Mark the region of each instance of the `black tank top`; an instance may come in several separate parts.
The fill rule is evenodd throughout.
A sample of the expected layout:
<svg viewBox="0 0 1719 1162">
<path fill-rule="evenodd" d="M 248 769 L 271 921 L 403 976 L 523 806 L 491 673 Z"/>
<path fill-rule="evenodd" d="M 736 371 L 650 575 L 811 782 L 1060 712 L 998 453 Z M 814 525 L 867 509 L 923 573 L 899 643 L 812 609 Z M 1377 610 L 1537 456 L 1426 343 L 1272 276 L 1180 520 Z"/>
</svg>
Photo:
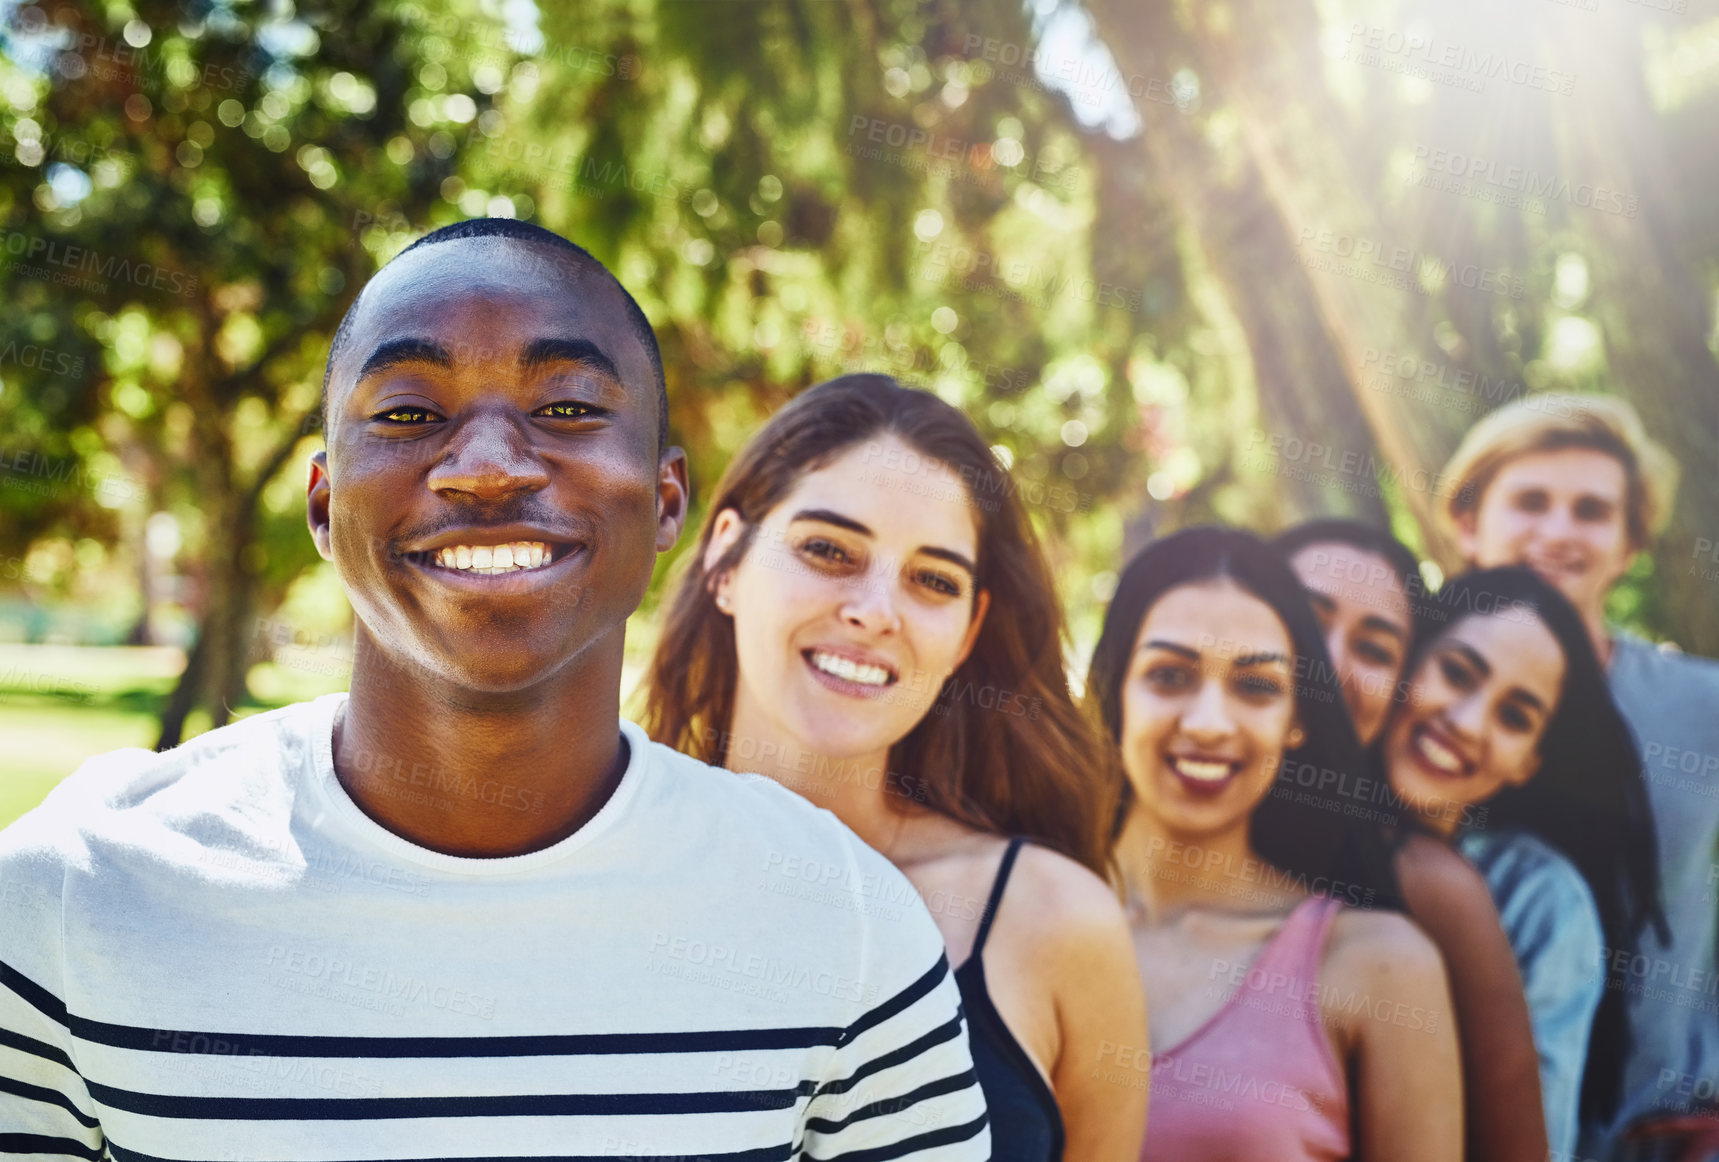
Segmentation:
<svg viewBox="0 0 1719 1162">
<path fill-rule="evenodd" d="M 992 1146 L 992 1162 L 1060 1162 L 1064 1146 L 1064 1129 L 1054 1095 L 1035 1065 L 1007 1027 L 988 995 L 981 954 L 1022 841 L 1017 837 L 1010 842 L 1002 859 L 970 956 L 954 973 L 968 1022 L 972 1059 L 988 1107 Z"/>
</svg>

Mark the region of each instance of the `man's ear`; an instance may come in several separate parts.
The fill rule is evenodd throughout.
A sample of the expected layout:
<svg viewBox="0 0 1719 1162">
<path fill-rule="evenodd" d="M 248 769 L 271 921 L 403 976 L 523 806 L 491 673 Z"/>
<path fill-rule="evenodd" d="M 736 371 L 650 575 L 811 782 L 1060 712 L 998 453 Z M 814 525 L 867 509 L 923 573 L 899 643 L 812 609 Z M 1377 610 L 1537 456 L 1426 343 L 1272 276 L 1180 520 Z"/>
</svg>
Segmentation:
<svg viewBox="0 0 1719 1162">
<path fill-rule="evenodd" d="M 323 559 L 332 561 L 332 548 L 330 530 L 330 516 L 331 486 L 326 451 L 318 451 L 311 456 L 307 498 L 307 523 L 318 553 Z"/>
<path fill-rule="evenodd" d="M 703 573 L 709 574 L 745 532 L 746 524 L 735 508 L 725 508 L 716 516 L 701 566 Z M 732 583 L 732 570 L 707 580 L 714 597 L 721 597 Z"/>
<path fill-rule="evenodd" d="M 687 461 L 683 450 L 677 446 L 667 448 L 660 457 L 657 483 L 658 491 L 658 529 L 656 545 L 657 553 L 666 552 L 674 546 L 683 530 L 690 502 L 690 488 Z"/>
<path fill-rule="evenodd" d="M 955 663 L 956 670 L 965 662 L 974 646 L 988 612 L 991 596 L 988 590 L 980 589 L 976 595 L 973 616 L 959 649 Z"/>
<path fill-rule="evenodd" d="M 1478 558 L 1478 541 L 1477 522 L 1478 506 L 1464 510 L 1454 515 L 1457 547 L 1465 562 L 1472 568 Z"/>
</svg>

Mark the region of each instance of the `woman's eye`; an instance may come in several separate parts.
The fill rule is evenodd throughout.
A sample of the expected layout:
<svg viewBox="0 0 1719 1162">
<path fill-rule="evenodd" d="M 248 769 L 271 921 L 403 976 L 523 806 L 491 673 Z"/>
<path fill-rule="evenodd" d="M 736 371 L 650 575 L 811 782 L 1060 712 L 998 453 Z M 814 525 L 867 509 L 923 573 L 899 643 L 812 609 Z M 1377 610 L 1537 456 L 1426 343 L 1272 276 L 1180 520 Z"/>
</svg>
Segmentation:
<svg viewBox="0 0 1719 1162">
<path fill-rule="evenodd" d="M 590 418 L 597 414 L 597 409 L 590 405 L 573 402 L 557 402 L 539 409 L 535 414 L 548 418 L 563 419 L 579 419 Z"/>
<path fill-rule="evenodd" d="M 1149 666 L 1144 676 L 1147 683 L 1156 689 L 1164 691 L 1176 691 L 1184 689 L 1191 685 L 1191 676 L 1185 668 L 1172 665 Z"/>
<path fill-rule="evenodd" d="M 833 564 L 846 564 L 851 562 L 852 558 L 841 546 L 822 538 L 813 538 L 802 542 L 799 547 L 801 552 Z"/>
<path fill-rule="evenodd" d="M 1519 511 L 1531 513 L 1543 512 L 1549 508 L 1550 498 L 1546 492 L 1538 490 L 1531 490 L 1517 494 L 1514 499 L 1514 507 Z"/>
<path fill-rule="evenodd" d="M 1237 687 L 1244 693 L 1255 696 L 1275 696 L 1281 694 L 1283 690 L 1282 684 L 1274 678 L 1263 675 L 1251 675 L 1243 674 L 1237 680 Z"/>
<path fill-rule="evenodd" d="M 1439 660 L 1440 671 L 1445 680 L 1454 687 L 1461 689 L 1468 689 L 1472 684 L 1472 676 L 1468 668 L 1462 663 L 1452 656 L 1447 656 Z"/>
<path fill-rule="evenodd" d="M 385 410 L 374 415 L 372 419 L 390 423 L 403 424 L 417 424 L 430 422 L 441 417 L 426 408 L 410 406 Z"/>
<path fill-rule="evenodd" d="M 932 570 L 920 571 L 916 578 L 920 584 L 924 585 L 938 593 L 948 596 L 959 596 L 962 591 L 959 582 L 945 574 Z"/>
<path fill-rule="evenodd" d="M 1518 733 L 1528 731 L 1532 726 L 1532 722 L 1528 714 L 1519 707 L 1507 704 L 1500 709 L 1499 714 L 1500 721 L 1510 730 Z"/>
<path fill-rule="evenodd" d="M 1354 650 L 1358 657 L 1376 666 L 1387 666 L 1394 665 L 1396 661 L 1394 653 L 1387 648 L 1375 642 L 1362 640 L 1355 645 Z"/>
</svg>

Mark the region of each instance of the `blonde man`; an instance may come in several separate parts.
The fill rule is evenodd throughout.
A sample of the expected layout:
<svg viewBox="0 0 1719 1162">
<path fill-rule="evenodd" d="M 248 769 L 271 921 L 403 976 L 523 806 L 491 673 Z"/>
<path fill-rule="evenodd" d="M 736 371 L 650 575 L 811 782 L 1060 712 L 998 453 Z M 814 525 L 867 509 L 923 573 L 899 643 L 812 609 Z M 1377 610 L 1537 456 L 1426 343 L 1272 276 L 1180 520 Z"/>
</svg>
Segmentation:
<svg viewBox="0 0 1719 1162">
<path fill-rule="evenodd" d="M 1581 1157 L 1649 1158 L 1647 1140 L 1704 1129 L 1709 1136 L 1718 1122 L 1690 1118 L 1719 1077 L 1719 1016 L 1713 1013 L 1716 911 L 1711 894 L 1715 846 L 1719 839 L 1719 663 L 1663 649 L 1605 624 L 1605 596 L 1665 524 L 1675 492 L 1678 466 L 1647 434 L 1632 407 L 1613 397 L 1544 393 L 1525 397 L 1488 415 L 1469 431 L 1443 473 L 1451 488 L 1440 513 L 1466 567 L 1525 565 L 1556 586 L 1580 611 L 1608 676 L 1609 685 L 1641 751 L 1657 831 L 1664 909 L 1672 933 L 1667 947 L 1648 932 L 1637 950 L 1606 950 L 1604 956 L 1627 990 L 1632 1045 L 1615 1111 L 1606 1123 L 1586 1126 Z"/>
</svg>

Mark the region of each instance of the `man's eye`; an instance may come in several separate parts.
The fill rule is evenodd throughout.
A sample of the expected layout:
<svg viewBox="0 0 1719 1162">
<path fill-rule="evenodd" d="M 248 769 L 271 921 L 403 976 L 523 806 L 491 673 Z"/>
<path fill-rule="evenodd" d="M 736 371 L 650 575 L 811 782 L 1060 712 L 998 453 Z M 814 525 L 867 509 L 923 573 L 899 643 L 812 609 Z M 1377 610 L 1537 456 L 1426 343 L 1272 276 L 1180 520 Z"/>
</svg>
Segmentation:
<svg viewBox="0 0 1719 1162">
<path fill-rule="evenodd" d="M 586 404 L 574 402 L 557 402 L 538 409 L 536 414 L 547 418 L 566 419 L 579 419 L 590 418 L 598 414 L 598 409 Z"/>
<path fill-rule="evenodd" d="M 442 418 L 427 408 L 409 406 L 390 409 L 376 414 L 372 419 L 399 424 L 419 424 Z"/>
</svg>

